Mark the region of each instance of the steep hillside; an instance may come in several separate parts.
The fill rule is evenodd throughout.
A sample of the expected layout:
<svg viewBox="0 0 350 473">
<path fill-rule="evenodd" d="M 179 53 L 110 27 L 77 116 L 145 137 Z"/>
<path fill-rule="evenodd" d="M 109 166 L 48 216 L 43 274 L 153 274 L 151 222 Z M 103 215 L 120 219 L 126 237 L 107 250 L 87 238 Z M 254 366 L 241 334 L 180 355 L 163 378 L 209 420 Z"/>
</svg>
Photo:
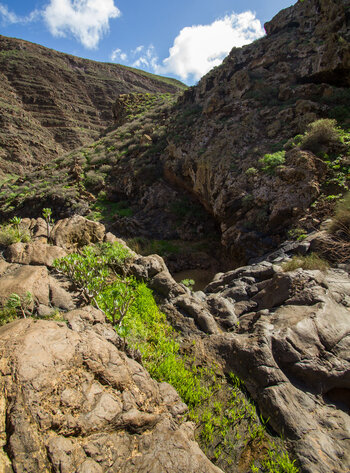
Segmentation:
<svg viewBox="0 0 350 473">
<path fill-rule="evenodd" d="M 139 96 L 132 94 L 116 101 L 110 112 L 117 116 L 116 129 L 91 145 L 60 156 L 53 162 L 21 179 L 11 179 L 4 183 L 0 195 L 3 220 L 17 213 L 23 216 L 40 215 L 43 206 L 53 207 L 57 218 L 77 213 L 104 220 L 120 236 L 163 240 L 178 239 L 197 242 L 210 239 L 205 243 L 207 254 L 212 253 L 211 243 L 220 241 L 232 259 L 224 258 L 231 267 L 262 254 L 284 241 L 288 234 L 297 236 L 309 233 L 331 214 L 335 202 L 349 189 L 350 169 L 350 43 L 350 7 L 346 0 L 304 0 L 278 14 L 266 27 L 267 35 L 250 45 L 232 51 L 221 66 L 214 69 L 195 86 L 185 91 L 175 104 L 167 95 Z"/>
<path fill-rule="evenodd" d="M 57 155 L 92 141 L 113 121 L 112 106 L 119 94 L 133 92 L 170 93 L 175 94 L 186 87 L 180 82 L 146 73 L 114 64 L 104 64 L 64 54 L 21 40 L 0 36 L 0 104 L 1 108 L 0 127 L 0 172 L 24 174 L 23 166 L 30 167 L 47 162 Z"/>
<path fill-rule="evenodd" d="M 350 112 L 350 0 L 300 0 L 264 26 L 268 35 L 248 46 L 233 50 L 223 64 L 181 95 L 168 82 L 121 67 L 78 59 L 20 41 L 2 40 L 10 47 L 1 86 L 5 95 L 0 132 L 3 137 L 0 183 L 0 446 L 0 472 L 15 472 L 138 473 L 165 471 L 175 473 L 342 473 L 350 471 Z M 217 271 L 202 287 L 194 287 L 193 267 L 200 273 Z"/>
</svg>

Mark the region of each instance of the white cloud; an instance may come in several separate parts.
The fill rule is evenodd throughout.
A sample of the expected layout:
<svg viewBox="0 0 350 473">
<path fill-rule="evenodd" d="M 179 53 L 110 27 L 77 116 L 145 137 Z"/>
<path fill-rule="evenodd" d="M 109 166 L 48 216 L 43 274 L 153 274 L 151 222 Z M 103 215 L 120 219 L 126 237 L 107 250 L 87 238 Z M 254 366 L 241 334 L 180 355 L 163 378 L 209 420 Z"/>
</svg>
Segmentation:
<svg viewBox="0 0 350 473">
<path fill-rule="evenodd" d="M 138 68 L 144 68 L 150 70 L 155 71 L 159 68 L 158 59 L 157 55 L 156 55 L 154 46 L 152 44 L 145 50 L 144 46 L 140 46 L 134 50 L 135 55 L 138 53 L 144 53 L 132 62 L 131 66 Z"/>
<path fill-rule="evenodd" d="M 133 55 L 134 54 L 137 54 L 143 51 L 144 50 L 144 46 L 142 45 L 139 46 L 135 48 L 135 49 L 131 51 Z"/>
<path fill-rule="evenodd" d="M 9 10 L 7 6 L 3 4 L 0 3 L 0 15 L 2 19 L 3 23 L 8 24 L 25 24 L 36 20 L 41 14 L 38 10 L 35 10 L 31 12 L 28 16 L 19 16 L 13 12 Z"/>
<path fill-rule="evenodd" d="M 183 80 L 192 83 L 198 80 L 212 68 L 219 65 L 229 53 L 233 47 L 240 47 L 264 36 L 264 30 L 260 22 L 252 11 L 247 11 L 239 14 L 233 13 L 215 21 L 208 25 L 197 25 L 183 28 L 175 39 L 173 45 L 169 50 L 169 56 L 160 62 L 153 44 L 147 47 L 141 45 L 125 54 L 119 49 L 114 50 L 111 56 L 112 60 L 121 60 L 131 66 L 159 74 L 172 74 L 179 77 Z"/>
<path fill-rule="evenodd" d="M 127 61 L 128 56 L 126 56 L 128 55 L 121 50 L 122 49 L 116 48 L 117 49 L 113 50 L 110 56 L 111 61 L 116 62 L 119 60 L 124 61 L 124 62 Z"/>
<path fill-rule="evenodd" d="M 150 45 L 146 48 L 143 44 L 128 52 L 127 53 L 118 48 L 114 49 L 110 55 L 110 59 L 115 62 L 123 62 L 130 66 L 143 69 L 154 72 L 160 67 L 158 57 L 156 54 L 154 46 Z"/>
<path fill-rule="evenodd" d="M 215 21 L 211 24 L 207 25 L 197 25 L 183 28 L 175 39 L 173 45 L 169 51 L 169 56 L 163 61 L 162 65 L 158 65 L 153 72 L 164 74 L 172 73 L 186 80 L 191 77 L 195 80 L 199 79 L 212 68 L 219 65 L 233 47 L 240 47 L 251 42 L 264 35 L 264 30 L 260 22 L 252 11 L 247 11 L 239 14 L 233 13 Z"/>
<path fill-rule="evenodd" d="M 120 16 L 121 12 L 114 4 L 114 0 L 50 0 L 49 5 L 43 10 L 43 15 L 51 33 L 55 36 L 65 36 L 70 33 L 86 47 L 91 49 L 96 48 L 100 40 L 105 33 L 109 31 L 109 20 Z"/>
</svg>

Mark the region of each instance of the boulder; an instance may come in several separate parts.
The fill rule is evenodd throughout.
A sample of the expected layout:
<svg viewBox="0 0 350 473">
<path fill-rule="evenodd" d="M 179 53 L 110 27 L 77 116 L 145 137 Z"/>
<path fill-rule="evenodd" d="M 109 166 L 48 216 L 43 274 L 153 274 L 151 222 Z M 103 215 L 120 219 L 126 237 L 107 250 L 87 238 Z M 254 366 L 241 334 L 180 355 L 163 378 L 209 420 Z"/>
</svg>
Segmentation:
<svg viewBox="0 0 350 473">
<path fill-rule="evenodd" d="M 209 297 L 206 300 L 211 313 L 213 314 L 218 324 L 223 328 L 227 330 L 233 329 L 236 324 L 238 320 L 236 315 L 234 306 L 228 299 L 215 294 L 214 294 Z"/>
<path fill-rule="evenodd" d="M 11 293 L 15 293 L 23 297 L 29 291 L 33 296 L 34 300 L 38 303 L 48 306 L 50 301 L 48 269 L 44 266 L 31 266 L 9 265 L 8 270 L 0 279 L 0 300 L 1 304 L 5 303 Z"/>
<path fill-rule="evenodd" d="M 105 228 L 103 224 L 96 222 L 94 222 L 78 215 L 73 216 L 75 217 L 60 220 L 56 223 L 51 233 L 51 239 L 55 245 L 59 246 L 67 250 L 72 250 L 87 245 L 103 241 L 105 236 Z"/>
<path fill-rule="evenodd" d="M 133 262 L 130 267 L 130 272 L 139 279 L 144 278 L 152 278 L 161 272 L 167 270 L 167 268 L 164 262 L 163 258 L 158 255 L 151 255 L 147 256 L 138 256 Z"/>
<path fill-rule="evenodd" d="M 197 300 L 193 297 L 188 295 L 181 295 L 172 301 L 175 306 L 180 309 L 182 313 L 186 316 L 192 317 L 195 321 L 196 325 L 202 330 L 207 333 L 212 334 L 219 332 L 218 327 L 213 317 L 206 306 L 202 303 Z"/>
<path fill-rule="evenodd" d="M 170 273 L 167 269 L 165 269 L 154 276 L 149 282 L 149 287 L 159 294 L 161 296 L 165 298 L 173 298 L 186 293 L 186 290 L 179 284 L 175 282 Z"/>
<path fill-rule="evenodd" d="M 36 219 L 24 218 L 21 223 L 21 226 L 27 230 L 28 230 L 33 239 L 39 239 L 43 241 L 47 241 L 47 225 L 44 219 L 40 217 Z"/>
<path fill-rule="evenodd" d="M 96 322 L 81 331 L 53 321 L 20 320 L 0 328 L 0 393 L 0 458 L 5 472 L 24 471 L 31 473 L 50 471 L 57 473 L 79 472 L 84 473 L 139 473 L 150 471 L 157 473 L 168 471 L 175 473 L 223 473 L 205 457 L 194 439 L 194 424 L 187 422 L 182 423 L 177 419 L 186 409 L 175 390 L 165 383 L 159 384 L 151 379 L 142 366 L 119 350 L 93 328 L 103 325 L 102 317 L 94 310 L 88 309 L 85 321 Z M 78 314 L 67 314 L 70 320 L 77 318 Z M 81 321 L 85 317 L 80 313 Z"/>
<path fill-rule="evenodd" d="M 61 281 L 50 275 L 46 266 L 38 266 L 11 264 L 4 262 L 0 263 L 0 304 L 4 304 L 13 292 L 23 297 L 28 291 L 32 294 L 34 303 L 39 309 L 39 315 L 47 315 L 52 312 L 52 308 L 55 307 L 64 311 L 72 310 L 75 306 L 75 294 L 67 290 L 65 281 Z"/>
<path fill-rule="evenodd" d="M 66 251 L 59 246 L 49 245 L 46 243 L 38 240 L 30 243 L 16 243 L 9 246 L 6 250 L 4 255 L 8 262 L 15 263 L 26 264 L 52 267 L 54 260 L 66 256 Z"/>
</svg>

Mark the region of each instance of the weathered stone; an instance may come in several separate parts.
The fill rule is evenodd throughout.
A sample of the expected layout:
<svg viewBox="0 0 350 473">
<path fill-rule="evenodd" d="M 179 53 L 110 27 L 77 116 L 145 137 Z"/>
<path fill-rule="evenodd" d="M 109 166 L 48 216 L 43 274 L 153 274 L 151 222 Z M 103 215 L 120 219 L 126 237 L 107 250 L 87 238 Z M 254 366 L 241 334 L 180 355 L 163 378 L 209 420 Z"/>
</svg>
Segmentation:
<svg viewBox="0 0 350 473">
<path fill-rule="evenodd" d="M 36 302 L 48 306 L 50 302 L 48 269 L 44 266 L 28 266 L 10 265 L 7 272 L 0 278 L 0 300 L 3 304 L 13 292 L 23 297 L 28 292 L 30 292 Z"/>
<path fill-rule="evenodd" d="M 174 389 L 165 383 L 158 385 L 136 361 L 129 359 L 112 344 L 95 332 L 94 328 L 103 325 L 103 316 L 97 311 L 89 307 L 85 316 L 81 310 L 66 315 L 71 324 L 74 319 L 87 320 L 85 330 L 47 321 L 21 320 L 0 328 L 0 352 L 8 362 L 6 376 L 0 375 L 1 396 L 0 409 L 0 421 L 6 412 L 6 424 L 0 424 L 6 435 L 8 460 L 1 444 L 0 449 L 6 473 L 13 470 L 33 473 L 48 471 L 60 473 L 76 472 L 83 473 L 123 472 L 134 473 L 171 471 L 181 473 L 221 473 L 220 469 L 211 464 L 201 451 L 194 439 L 193 425 L 189 423 L 180 424 L 177 419 L 186 409 Z M 88 321 L 97 324 L 89 326 Z"/>
<path fill-rule="evenodd" d="M 59 246 L 65 249 L 70 250 L 87 245 L 103 241 L 105 236 L 105 228 L 103 224 L 86 219 L 77 215 L 76 216 L 58 221 L 52 230 L 51 234 L 51 238 L 55 245 Z"/>
<path fill-rule="evenodd" d="M 220 326 L 228 330 L 233 328 L 237 322 L 237 317 L 235 313 L 234 305 L 227 299 L 215 294 L 210 296 L 206 300 L 211 312 Z"/>
<path fill-rule="evenodd" d="M 164 262 L 163 258 L 157 255 L 150 255 L 145 257 L 141 256 L 137 257 L 133 262 L 130 268 L 130 272 L 136 276 L 142 278 L 140 277 L 148 278 L 152 278 L 161 272 L 167 270 L 167 268 Z"/>
<path fill-rule="evenodd" d="M 66 256 L 67 252 L 60 247 L 46 244 L 40 241 L 35 241 L 32 243 L 16 243 L 9 246 L 6 250 L 4 256 L 11 263 L 16 263 L 41 266 L 44 265 L 51 268 L 54 260 Z"/>
<path fill-rule="evenodd" d="M 150 280 L 149 284 L 150 288 L 157 292 L 162 296 L 166 298 L 171 297 L 177 297 L 178 295 L 185 294 L 186 290 L 179 284 L 175 282 L 167 269 L 162 271 L 157 274 Z"/>
<path fill-rule="evenodd" d="M 218 328 L 216 323 L 213 317 L 205 305 L 201 303 L 194 298 L 188 295 L 179 296 L 174 302 L 177 307 L 183 311 L 185 315 L 192 317 L 195 321 L 198 326 L 205 332 L 211 334 L 218 333 Z"/>
<path fill-rule="evenodd" d="M 289 273 L 277 273 L 270 279 L 258 283 L 259 293 L 253 298 L 257 305 L 253 312 L 239 316 L 239 326 L 235 333 L 212 337 L 212 342 L 232 370 L 244 379 L 248 390 L 258 404 L 261 411 L 276 431 L 282 433 L 291 440 L 302 470 L 308 473 L 325 473 L 332 471 L 340 473 L 350 466 L 350 421 L 348 416 L 350 387 L 350 367 L 349 363 L 350 343 L 350 309 L 343 302 L 350 292 L 350 280 L 348 274 L 341 270 L 332 270 L 325 274 L 318 271 L 304 271 L 300 269 Z"/>
<path fill-rule="evenodd" d="M 53 306 L 66 311 L 74 309 L 75 305 L 72 292 L 68 292 L 60 283 L 55 277 L 49 276 L 50 301 Z"/>
</svg>

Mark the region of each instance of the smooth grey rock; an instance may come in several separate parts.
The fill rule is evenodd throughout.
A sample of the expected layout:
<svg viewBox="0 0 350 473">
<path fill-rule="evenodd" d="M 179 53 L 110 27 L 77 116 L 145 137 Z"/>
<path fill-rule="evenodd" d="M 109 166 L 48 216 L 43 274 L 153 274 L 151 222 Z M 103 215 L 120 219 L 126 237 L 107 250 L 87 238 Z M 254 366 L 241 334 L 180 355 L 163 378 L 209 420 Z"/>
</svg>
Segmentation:
<svg viewBox="0 0 350 473">
<path fill-rule="evenodd" d="M 322 273 L 318 271 L 305 271 L 300 269 L 289 273 L 276 272 L 274 276 L 257 284 L 259 291 L 253 298 L 256 307 L 248 313 L 249 306 L 245 307 L 239 317 L 239 326 L 235 333 L 211 336 L 211 343 L 226 361 L 227 367 L 244 379 L 248 390 L 257 403 L 264 417 L 268 418 L 272 427 L 291 441 L 302 471 L 313 473 L 344 472 L 350 467 L 350 351 L 350 309 L 343 303 L 350 291 L 350 279 L 347 273 L 339 269 Z M 234 304 L 237 314 L 238 304 L 246 304 L 248 300 Z"/>
<path fill-rule="evenodd" d="M 175 282 L 168 270 L 163 270 L 157 274 L 151 279 L 149 283 L 149 287 L 158 293 L 162 296 L 166 298 L 171 298 L 176 297 L 182 294 L 186 294 L 186 290 L 179 284 Z"/>
<path fill-rule="evenodd" d="M 237 321 L 237 317 L 235 313 L 234 305 L 227 299 L 219 295 L 213 294 L 207 298 L 207 303 L 209 307 L 212 314 L 213 314 L 220 326 L 226 329 L 232 329 L 236 325 Z"/>
<path fill-rule="evenodd" d="M 174 302 L 176 306 L 180 309 L 187 315 L 193 318 L 198 326 L 205 332 L 211 334 L 218 333 L 218 328 L 216 323 L 213 317 L 204 304 L 200 302 L 193 297 L 186 295 L 182 296 L 179 296 Z"/>
</svg>

